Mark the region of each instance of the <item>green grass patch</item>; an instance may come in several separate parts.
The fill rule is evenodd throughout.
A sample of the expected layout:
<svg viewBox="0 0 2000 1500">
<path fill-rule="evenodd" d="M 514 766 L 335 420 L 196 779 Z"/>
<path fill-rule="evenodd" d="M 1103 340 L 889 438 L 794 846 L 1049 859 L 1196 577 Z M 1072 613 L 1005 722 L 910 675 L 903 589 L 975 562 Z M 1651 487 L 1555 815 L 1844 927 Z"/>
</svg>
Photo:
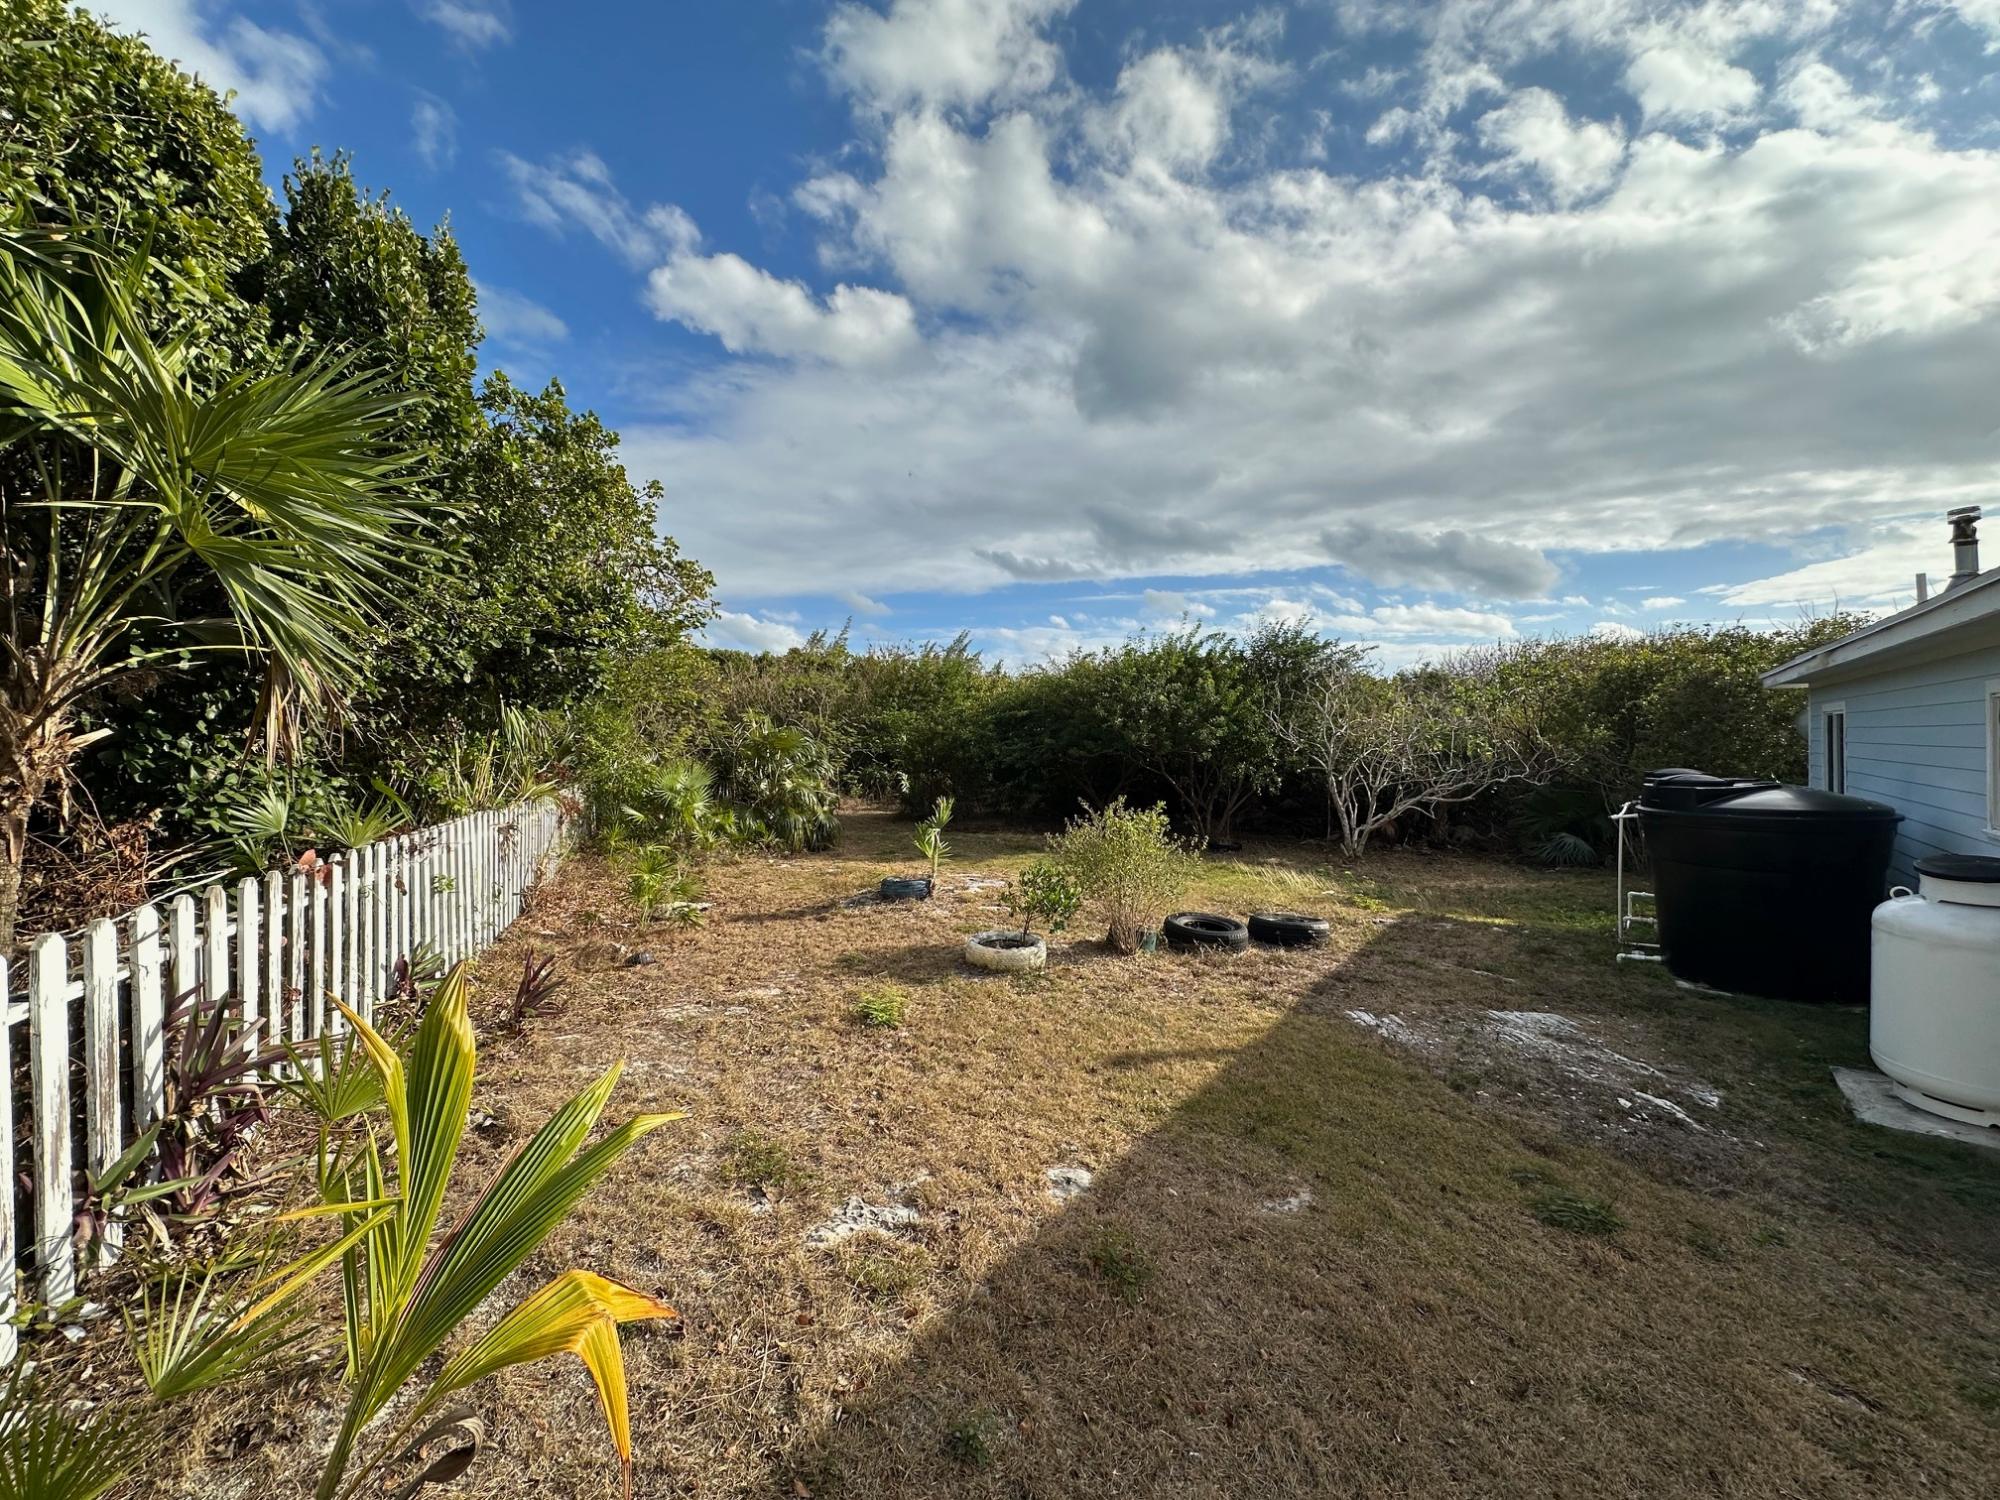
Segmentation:
<svg viewBox="0 0 2000 1500">
<path fill-rule="evenodd" d="M 850 1009 L 851 1018 L 861 1026 L 874 1029 L 894 1029 L 904 1025 L 908 1008 L 908 996 L 900 989 L 893 986 L 882 986 L 861 992 L 852 1003 Z"/>
<path fill-rule="evenodd" d="M 1156 1274 L 1156 1266 L 1129 1229 L 1119 1225 L 1107 1225 L 1095 1232 L 1085 1246 L 1085 1261 L 1094 1275 L 1128 1303 L 1137 1303 Z"/>
<path fill-rule="evenodd" d="M 967 1414 L 951 1424 L 944 1433 L 944 1448 L 949 1457 L 968 1468 L 983 1470 L 991 1467 L 995 1459 L 995 1431 L 997 1420 L 992 1413 L 981 1411 Z"/>
<path fill-rule="evenodd" d="M 1539 1193 L 1532 1199 L 1529 1206 L 1536 1219 L 1544 1225 L 1571 1233 L 1593 1235 L 1610 1235 L 1624 1228 L 1626 1223 L 1607 1201 L 1560 1189 Z"/>
<path fill-rule="evenodd" d="M 718 1175 L 725 1184 L 738 1187 L 755 1187 L 773 1191 L 797 1186 L 805 1181 L 805 1175 L 783 1145 L 757 1132 L 745 1130 L 734 1133 L 724 1144 L 718 1159 Z"/>
</svg>

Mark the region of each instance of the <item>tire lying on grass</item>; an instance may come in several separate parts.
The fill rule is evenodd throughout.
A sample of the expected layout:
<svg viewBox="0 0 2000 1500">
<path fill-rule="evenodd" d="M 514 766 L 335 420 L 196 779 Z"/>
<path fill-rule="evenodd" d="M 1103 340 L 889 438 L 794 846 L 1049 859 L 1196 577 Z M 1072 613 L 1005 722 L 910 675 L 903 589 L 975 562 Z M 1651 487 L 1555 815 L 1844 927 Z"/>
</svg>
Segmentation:
<svg viewBox="0 0 2000 1500">
<path fill-rule="evenodd" d="M 1330 924 L 1324 918 L 1294 913 L 1263 912 L 1251 914 L 1248 923 L 1248 936 L 1259 943 L 1282 947 L 1323 946 L 1330 940 Z"/>
<path fill-rule="evenodd" d="M 967 938 L 964 949 L 965 960 L 975 967 L 1002 973 L 1016 973 L 1040 970 L 1046 966 L 1047 950 L 1045 940 L 1038 936 L 1025 937 L 1018 931 L 1009 929 L 978 932 Z"/>
<path fill-rule="evenodd" d="M 1249 941 L 1248 931 L 1242 922 L 1224 915 L 1199 912 L 1184 912 L 1165 917 L 1161 931 L 1162 938 L 1168 948 L 1175 951 L 1210 949 L 1234 952 L 1245 950 Z"/>
<path fill-rule="evenodd" d="M 932 896 L 932 883 L 928 877 L 886 877 L 880 882 L 879 897 L 884 901 L 922 900 Z"/>
</svg>

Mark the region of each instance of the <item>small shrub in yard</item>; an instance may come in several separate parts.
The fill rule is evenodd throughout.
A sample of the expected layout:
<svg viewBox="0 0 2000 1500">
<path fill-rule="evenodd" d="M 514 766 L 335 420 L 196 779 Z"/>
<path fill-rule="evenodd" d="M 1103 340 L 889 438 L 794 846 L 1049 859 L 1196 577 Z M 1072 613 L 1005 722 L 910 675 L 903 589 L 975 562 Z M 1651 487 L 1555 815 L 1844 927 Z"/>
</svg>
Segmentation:
<svg viewBox="0 0 2000 1500">
<path fill-rule="evenodd" d="M 1061 932 L 1080 909 L 1085 895 L 1075 876 L 1053 860 L 1043 859 L 1027 867 L 1010 887 L 1004 898 L 1005 909 L 1022 924 L 1022 937 L 1029 937 L 1038 920 L 1051 936 Z"/>
<path fill-rule="evenodd" d="M 523 971 L 508 1005 L 507 1024 L 508 1030 L 517 1035 L 524 1031 L 529 1020 L 533 1017 L 550 1013 L 554 1008 L 556 998 L 568 982 L 556 974 L 556 955 L 540 955 L 531 947 L 525 956 Z"/>
<path fill-rule="evenodd" d="M 1623 1220 L 1608 1202 L 1565 1190 L 1552 1190 L 1537 1195 L 1529 1206 L 1539 1222 L 1551 1227 L 1578 1234 L 1609 1235 L 1625 1227 Z"/>
<path fill-rule="evenodd" d="M 899 989 L 887 986 L 862 992 L 853 1003 L 851 1011 L 854 1020 L 862 1026 L 875 1029 L 888 1029 L 900 1027 L 905 1019 L 907 1008 L 907 996 Z"/>
<path fill-rule="evenodd" d="M 930 881 L 935 889 L 942 861 L 950 856 L 950 849 L 943 837 L 943 831 L 953 817 L 954 803 L 952 797 L 940 796 L 936 800 L 932 811 L 918 826 L 914 841 L 917 849 L 928 860 Z"/>
<path fill-rule="evenodd" d="M 1122 955 L 1137 952 L 1141 932 L 1176 904 L 1201 867 L 1196 849 L 1171 835 L 1164 805 L 1134 810 L 1120 798 L 1101 809 L 1070 819 L 1063 833 L 1050 839 L 1051 862 L 1072 878 L 1088 903 L 1106 918 L 1110 945 Z"/>
<path fill-rule="evenodd" d="M 738 1131 L 725 1142 L 720 1154 L 718 1169 L 722 1181 L 730 1186 L 762 1188 L 768 1190 L 793 1186 L 803 1180 L 803 1174 L 795 1164 L 784 1146 L 755 1131 Z"/>
<path fill-rule="evenodd" d="M 1085 1249 L 1085 1259 L 1093 1273 L 1128 1303 L 1136 1303 L 1154 1277 L 1156 1268 L 1130 1230 L 1120 1226 L 1105 1226 L 1092 1236 Z"/>
</svg>

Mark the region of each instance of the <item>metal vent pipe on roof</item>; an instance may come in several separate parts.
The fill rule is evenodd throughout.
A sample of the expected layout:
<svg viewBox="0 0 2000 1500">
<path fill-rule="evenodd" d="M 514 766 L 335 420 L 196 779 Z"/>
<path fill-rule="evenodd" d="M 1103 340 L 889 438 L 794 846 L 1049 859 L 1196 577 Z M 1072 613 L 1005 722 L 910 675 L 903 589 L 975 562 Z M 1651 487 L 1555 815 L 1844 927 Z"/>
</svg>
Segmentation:
<svg viewBox="0 0 2000 1500">
<path fill-rule="evenodd" d="M 1951 526 L 1954 555 L 1954 571 L 1947 585 L 1947 592 L 1976 579 L 1980 572 L 1977 523 L 1983 513 L 1978 505 L 1955 508 L 1947 513 L 1947 519 Z"/>
</svg>

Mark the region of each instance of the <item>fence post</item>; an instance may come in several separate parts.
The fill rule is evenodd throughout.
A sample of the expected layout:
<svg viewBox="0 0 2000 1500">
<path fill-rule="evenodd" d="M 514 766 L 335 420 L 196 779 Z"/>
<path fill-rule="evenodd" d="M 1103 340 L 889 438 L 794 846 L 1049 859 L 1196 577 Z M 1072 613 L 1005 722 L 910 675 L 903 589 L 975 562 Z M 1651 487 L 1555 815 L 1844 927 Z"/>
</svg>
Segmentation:
<svg viewBox="0 0 2000 1500">
<path fill-rule="evenodd" d="M 83 1029 L 85 1060 L 85 1121 L 86 1171 L 95 1178 L 116 1160 L 123 1150 L 123 1115 L 121 1097 L 118 953 L 118 932 L 115 922 L 101 917 L 86 925 L 83 953 Z M 107 1221 L 101 1255 L 105 1264 L 114 1259 L 123 1238 L 120 1225 Z"/>
<path fill-rule="evenodd" d="M 319 912 L 326 934 L 326 966 L 321 1003 L 326 1006 L 326 1025 L 337 1034 L 345 1029 L 345 1023 L 327 997 L 332 994 L 348 1002 L 347 987 L 345 983 L 346 937 L 344 921 L 347 891 L 345 855 L 328 862 L 324 897 Z"/>
<path fill-rule="evenodd" d="M 17 1298 L 15 1195 L 12 1187 L 19 1174 L 15 1157 L 14 1102 L 12 1083 L 12 994 L 9 968 L 4 955 L 0 955 L 0 1082 L 0 1164 L 0 1245 L 0 1367 L 12 1362 L 18 1341 L 12 1322 Z"/>
<path fill-rule="evenodd" d="M 35 1130 L 34 1165 L 34 1207 L 37 1261 L 43 1302 L 56 1305 L 68 1301 L 75 1292 L 74 1250 L 71 1237 L 73 1209 L 69 1055 L 67 943 L 60 935 L 46 935 L 34 941 L 29 955 L 30 1065 Z"/>
<path fill-rule="evenodd" d="M 196 937 L 197 925 L 195 904 L 192 895 L 184 893 L 175 897 L 169 908 L 169 935 L 171 967 L 171 984 L 170 1003 L 177 1005 L 193 997 L 199 986 L 200 966 Z"/>
<path fill-rule="evenodd" d="M 261 920 L 258 879 L 251 875 L 238 883 L 236 932 L 234 945 L 237 1000 L 243 1026 L 244 1045 L 256 1056 L 269 1047 L 268 1029 L 261 1024 L 260 985 L 262 958 L 260 943 Z"/>
<path fill-rule="evenodd" d="M 309 915 L 310 941 L 309 970 L 305 1000 L 311 1033 L 316 1037 L 331 1028 L 338 1034 L 326 1004 L 326 995 L 329 984 L 327 898 L 331 872 L 323 863 L 310 873 L 307 883 L 307 904 Z"/>
<path fill-rule="evenodd" d="M 142 1131 L 159 1118 L 164 1105 L 165 983 L 160 914 L 156 906 L 148 905 L 134 909 L 129 922 L 130 960 L 130 985 L 133 1037 L 133 1125 Z"/>
<path fill-rule="evenodd" d="M 289 1019 L 288 1036 L 301 1043 L 317 1037 L 317 1027 L 308 1023 L 317 1013 L 308 1003 L 308 949 L 310 941 L 309 878 L 304 872 L 295 870 L 289 878 L 286 960 Z"/>
</svg>

